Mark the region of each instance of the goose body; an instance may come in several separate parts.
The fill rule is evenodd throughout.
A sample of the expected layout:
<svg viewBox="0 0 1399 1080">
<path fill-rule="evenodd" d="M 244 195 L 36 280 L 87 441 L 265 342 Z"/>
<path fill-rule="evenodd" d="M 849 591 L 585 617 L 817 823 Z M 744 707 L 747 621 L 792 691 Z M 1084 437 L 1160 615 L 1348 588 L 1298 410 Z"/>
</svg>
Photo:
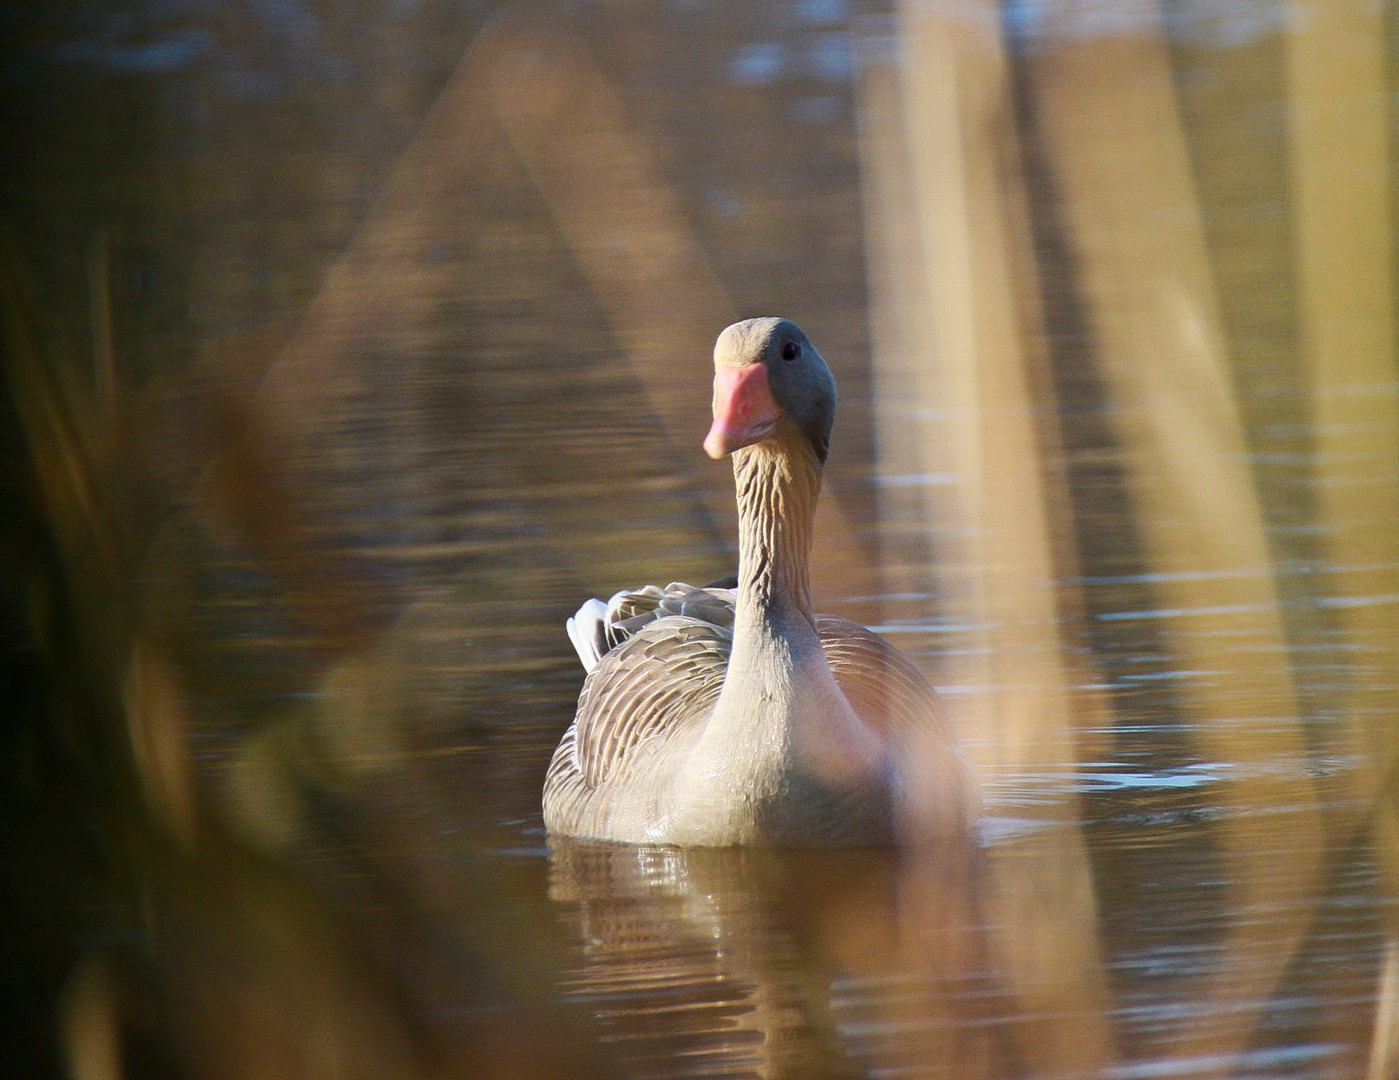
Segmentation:
<svg viewBox="0 0 1399 1080">
<path fill-rule="evenodd" d="M 808 567 L 812 522 L 834 414 L 835 388 L 828 367 L 801 330 L 788 320 L 750 319 L 727 328 L 716 342 L 714 420 L 704 448 L 714 459 L 732 455 L 739 511 L 739 575 L 735 587 L 652 586 L 584 604 L 567 628 L 588 673 L 573 721 L 547 769 L 543 800 L 545 825 L 554 834 L 632 843 L 719 846 L 742 844 L 864 845 L 966 834 L 976 815 L 977 791 L 933 692 L 916 668 L 878 635 L 852 621 L 811 611 Z"/>
</svg>

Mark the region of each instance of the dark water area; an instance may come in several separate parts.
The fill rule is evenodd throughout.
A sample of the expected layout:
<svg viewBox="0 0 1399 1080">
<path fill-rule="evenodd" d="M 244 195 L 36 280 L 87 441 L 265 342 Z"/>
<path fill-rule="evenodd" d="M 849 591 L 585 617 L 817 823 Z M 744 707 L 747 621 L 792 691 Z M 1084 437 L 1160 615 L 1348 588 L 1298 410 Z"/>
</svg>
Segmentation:
<svg viewBox="0 0 1399 1080">
<path fill-rule="evenodd" d="M 192 1077 L 1394 1077 L 1399 1063 L 1394 799 L 1399 481 L 1391 242 L 1395 28 L 1391 16 L 1293 23 L 1282 6 L 788 3 L 35 4 L 0 13 L 5 167 L 0 171 L 5 377 L 0 529 L 4 701 L 5 995 L 17 1031 L 0 1068 L 13 1076 Z M 730 320 L 770 312 L 798 320 L 831 363 L 842 397 L 813 560 L 816 607 L 875 626 L 937 684 L 983 787 L 987 814 L 974 844 L 844 852 L 627 847 L 546 837 L 539 789 L 583 680 L 562 625 L 583 600 L 648 582 L 709 581 L 735 570 L 733 492 L 728 467 L 705 459 L 713 338 Z M 1316 91 L 1316 70 L 1350 72 L 1346 85 Z"/>
</svg>

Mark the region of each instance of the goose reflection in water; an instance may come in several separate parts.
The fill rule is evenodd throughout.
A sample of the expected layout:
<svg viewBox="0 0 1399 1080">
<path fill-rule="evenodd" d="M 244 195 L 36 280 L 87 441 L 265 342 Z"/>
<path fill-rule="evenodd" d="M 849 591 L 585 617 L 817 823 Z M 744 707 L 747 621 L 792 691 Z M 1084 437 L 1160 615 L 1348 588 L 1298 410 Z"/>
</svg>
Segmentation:
<svg viewBox="0 0 1399 1080">
<path fill-rule="evenodd" d="M 1014 1075 L 1013 1053 L 992 1018 L 1009 1004 L 991 972 L 978 905 L 976 859 L 964 845 L 941 853 L 935 875 L 912 874 L 891 849 L 682 848 L 553 839 L 549 897 L 560 904 L 581 945 L 581 965 L 565 982 L 566 993 L 594 1014 L 602 1041 L 616 1050 L 630 1075 L 860 1076 L 916 1068 L 917 1074 L 967 1078 Z"/>
</svg>

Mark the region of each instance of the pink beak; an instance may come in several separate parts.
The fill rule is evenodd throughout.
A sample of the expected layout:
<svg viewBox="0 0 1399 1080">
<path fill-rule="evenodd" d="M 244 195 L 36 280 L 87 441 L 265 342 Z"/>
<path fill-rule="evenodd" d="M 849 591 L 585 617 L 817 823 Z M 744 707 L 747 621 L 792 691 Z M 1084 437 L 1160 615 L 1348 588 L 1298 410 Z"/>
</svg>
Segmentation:
<svg viewBox="0 0 1399 1080">
<path fill-rule="evenodd" d="M 772 394 L 766 367 L 760 362 L 737 367 L 726 365 L 717 367 L 714 381 L 713 424 L 702 446 L 707 454 L 717 460 L 741 448 L 762 440 L 773 432 L 782 413 Z"/>
</svg>

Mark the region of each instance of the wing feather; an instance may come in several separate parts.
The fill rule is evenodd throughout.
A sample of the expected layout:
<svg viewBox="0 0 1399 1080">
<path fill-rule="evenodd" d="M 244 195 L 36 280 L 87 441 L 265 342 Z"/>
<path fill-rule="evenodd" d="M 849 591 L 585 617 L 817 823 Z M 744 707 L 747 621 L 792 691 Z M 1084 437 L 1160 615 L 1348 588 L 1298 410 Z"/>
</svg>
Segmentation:
<svg viewBox="0 0 1399 1080">
<path fill-rule="evenodd" d="M 837 616 L 817 614 L 816 621 L 823 649 L 836 681 L 859 716 L 886 736 L 907 735 L 916 730 L 947 725 L 941 706 L 934 691 L 918 669 L 901 653 L 876 633 L 850 620 Z"/>
<path fill-rule="evenodd" d="M 683 615 L 724 628 L 732 628 L 736 592 L 727 580 L 698 587 L 674 581 L 663 589 L 654 585 L 616 592 L 607 603 L 597 599 L 587 600 L 575 614 L 566 621 L 567 632 L 586 671 L 591 673 L 602 657 L 624 643 L 651 623 L 667 616 Z"/>
<path fill-rule="evenodd" d="M 574 723 L 574 752 L 581 777 L 588 788 L 597 788 L 614 775 L 625 772 L 643 742 L 706 719 L 722 687 L 732 643 L 729 629 L 687 616 L 666 616 L 653 621 L 604 656 L 584 683 Z"/>
</svg>

